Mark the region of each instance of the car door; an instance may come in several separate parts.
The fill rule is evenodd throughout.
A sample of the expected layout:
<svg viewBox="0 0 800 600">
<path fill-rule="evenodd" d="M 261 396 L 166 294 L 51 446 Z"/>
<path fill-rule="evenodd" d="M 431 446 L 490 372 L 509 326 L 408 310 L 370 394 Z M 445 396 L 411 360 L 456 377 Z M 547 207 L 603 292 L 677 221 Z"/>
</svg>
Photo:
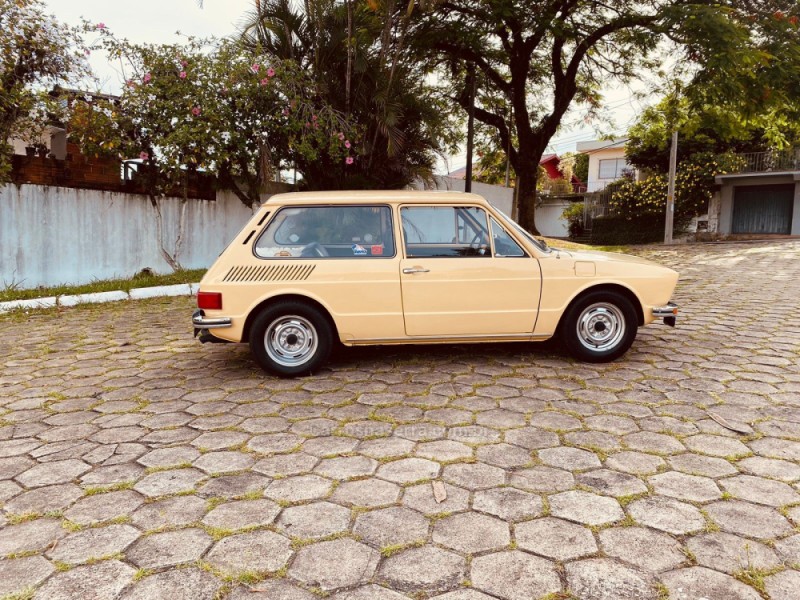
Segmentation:
<svg viewBox="0 0 800 600">
<path fill-rule="evenodd" d="M 535 325 L 541 291 L 541 271 L 537 260 L 522 249 L 499 223 L 488 215 L 484 208 L 473 206 L 443 205 L 430 206 L 408 205 L 400 208 L 404 253 L 400 263 L 400 274 L 405 331 L 408 336 L 454 337 L 525 334 L 532 333 Z"/>
</svg>

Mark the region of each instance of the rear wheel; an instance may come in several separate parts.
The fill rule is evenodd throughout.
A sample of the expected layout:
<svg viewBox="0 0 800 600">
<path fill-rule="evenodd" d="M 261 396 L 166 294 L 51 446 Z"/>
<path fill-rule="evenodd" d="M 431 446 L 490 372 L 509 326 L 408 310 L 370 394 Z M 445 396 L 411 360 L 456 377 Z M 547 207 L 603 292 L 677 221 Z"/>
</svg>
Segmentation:
<svg viewBox="0 0 800 600">
<path fill-rule="evenodd" d="M 566 311 L 560 330 L 561 341 L 575 358 L 587 362 L 608 362 L 620 357 L 631 347 L 637 332 L 638 320 L 635 308 L 629 299 L 620 293 L 612 291 L 595 291 L 580 298 Z"/>
<path fill-rule="evenodd" d="M 293 377 L 307 374 L 314 371 L 323 365 L 329 357 L 333 339 L 333 328 L 324 314 L 312 305 L 296 301 L 284 301 L 269 306 L 262 310 L 251 327 L 249 338 L 250 348 L 258 364 L 266 371 L 284 377 Z"/>
</svg>

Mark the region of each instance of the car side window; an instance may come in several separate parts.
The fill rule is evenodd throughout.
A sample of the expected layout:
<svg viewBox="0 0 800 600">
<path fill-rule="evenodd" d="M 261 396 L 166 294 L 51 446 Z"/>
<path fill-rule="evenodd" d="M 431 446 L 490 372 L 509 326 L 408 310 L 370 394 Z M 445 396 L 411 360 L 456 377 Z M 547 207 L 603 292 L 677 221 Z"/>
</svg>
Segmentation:
<svg viewBox="0 0 800 600">
<path fill-rule="evenodd" d="M 525 257 L 526 253 L 519 245 L 492 216 L 490 219 L 494 245 L 495 256 L 500 257 Z"/>
<path fill-rule="evenodd" d="M 263 258 L 347 258 L 391 257 L 395 255 L 391 210 L 388 206 L 310 206 L 306 207 L 285 207 L 278 212 L 255 243 L 254 250 L 256 256 Z"/>
<path fill-rule="evenodd" d="M 476 207 L 437 206 L 401 207 L 401 219 L 406 257 L 491 257 L 491 247 L 489 243 L 488 223 L 485 211 Z"/>
</svg>

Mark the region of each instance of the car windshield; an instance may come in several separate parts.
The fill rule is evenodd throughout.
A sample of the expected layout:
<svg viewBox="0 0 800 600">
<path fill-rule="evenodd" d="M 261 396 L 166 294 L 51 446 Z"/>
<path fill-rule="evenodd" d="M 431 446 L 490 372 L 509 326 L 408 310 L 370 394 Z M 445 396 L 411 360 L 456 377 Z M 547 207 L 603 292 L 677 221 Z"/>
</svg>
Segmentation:
<svg viewBox="0 0 800 600">
<path fill-rule="evenodd" d="M 544 252 L 550 252 L 553 250 L 542 240 L 537 239 L 509 217 L 500 211 L 497 211 L 505 223 L 521 234 L 535 245 L 539 249 Z"/>
</svg>

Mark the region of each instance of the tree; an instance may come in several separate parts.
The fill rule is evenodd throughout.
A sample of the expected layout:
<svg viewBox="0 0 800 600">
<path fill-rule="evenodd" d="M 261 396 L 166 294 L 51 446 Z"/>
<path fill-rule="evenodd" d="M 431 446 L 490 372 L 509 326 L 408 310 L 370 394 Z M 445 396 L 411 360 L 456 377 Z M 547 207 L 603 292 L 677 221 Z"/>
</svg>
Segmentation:
<svg viewBox="0 0 800 600">
<path fill-rule="evenodd" d="M 7 181 L 10 174 L 12 149 L 9 143 L 9 138 L 30 136 L 31 130 L 42 126 L 51 108 L 46 92 L 54 85 L 69 82 L 86 74 L 83 46 L 78 30 L 59 23 L 44 12 L 44 4 L 39 0 L 0 0 L 0 183 Z"/>
<path fill-rule="evenodd" d="M 114 59 L 123 59 L 129 77 L 119 98 L 86 97 L 72 106 L 71 135 L 87 154 L 102 154 L 127 158 L 138 157 L 141 161 L 139 172 L 156 213 L 160 251 L 166 262 L 178 270 L 181 234 L 172 253 L 165 249 L 161 234 L 160 196 L 170 190 L 184 188 L 181 223 L 185 214 L 187 177 L 196 171 L 214 173 L 222 186 L 230 188 L 248 208 L 258 204 L 265 183 L 273 179 L 276 172 L 295 163 L 323 161 L 345 165 L 354 162 L 349 140 L 359 135 L 343 114 L 319 101 L 307 76 L 295 63 L 252 53 L 233 41 L 212 42 L 190 39 L 184 44 L 158 45 L 136 45 L 116 38 L 105 29 L 95 46 L 103 46 Z"/>
<path fill-rule="evenodd" d="M 363 129 L 364 134 L 355 145 L 357 156 L 353 164 L 343 166 L 322 160 L 299 162 L 310 187 L 331 189 L 342 188 L 399 188 L 418 178 L 431 179 L 437 156 L 445 150 L 452 150 L 459 138 L 456 112 L 458 108 L 425 79 L 421 66 L 407 48 L 413 22 L 407 5 L 391 0 L 358 1 L 312 0 L 297 4 L 288 0 L 266 0 L 250 16 L 242 31 L 242 39 L 254 52 L 263 52 L 280 60 L 294 60 L 313 79 L 318 97 L 348 116 Z"/>
<path fill-rule="evenodd" d="M 502 111 L 485 104 L 476 107 L 475 117 L 498 131 L 502 148 L 508 148 L 512 165 L 517 175 L 518 222 L 535 233 L 535 202 L 539 160 L 568 110 L 577 102 L 590 113 L 601 106 L 600 88 L 612 82 L 625 82 L 656 66 L 660 44 L 667 44 L 676 60 L 697 66 L 712 66 L 713 73 L 737 74 L 740 85 L 734 90 L 737 98 L 752 97 L 754 84 L 745 84 L 748 70 L 757 63 L 781 72 L 797 67 L 782 67 L 777 49 L 785 45 L 797 46 L 795 35 L 787 43 L 786 32 L 796 24 L 797 4 L 792 0 L 647 0 L 633 3 L 626 0 L 544 0 L 533 5 L 521 0 L 441 0 L 417 25 L 414 32 L 417 49 L 448 73 L 453 84 L 453 99 L 466 109 L 469 103 L 466 82 L 467 64 L 475 65 L 481 75 L 480 88 L 504 100 Z M 689 74 L 697 80 L 707 76 L 708 68 Z M 773 27 L 777 12 L 781 12 L 781 27 Z"/>
</svg>

